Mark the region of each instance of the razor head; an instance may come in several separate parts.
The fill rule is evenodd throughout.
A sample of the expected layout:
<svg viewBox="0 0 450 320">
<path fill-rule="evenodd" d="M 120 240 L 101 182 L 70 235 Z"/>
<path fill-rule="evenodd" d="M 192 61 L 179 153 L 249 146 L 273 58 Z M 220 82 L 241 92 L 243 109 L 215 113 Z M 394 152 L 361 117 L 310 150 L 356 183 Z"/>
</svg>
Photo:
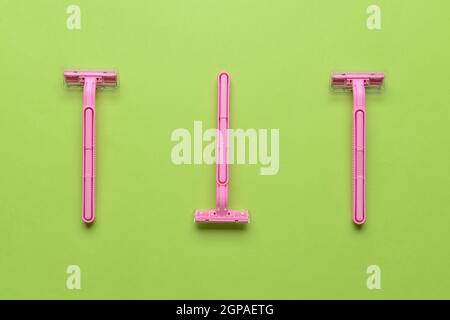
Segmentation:
<svg viewBox="0 0 450 320">
<path fill-rule="evenodd" d="M 79 70 L 65 70 L 64 73 L 64 78 L 66 85 L 71 87 L 76 86 L 83 86 L 86 78 L 96 78 L 96 85 L 102 87 L 117 87 L 117 72 L 112 70 L 99 70 L 95 71 Z"/>
<path fill-rule="evenodd" d="M 249 215 L 248 211 L 244 210 L 243 211 L 231 210 L 228 209 L 225 213 L 220 213 L 215 209 L 213 210 L 195 210 L 195 216 L 194 221 L 197 222 L 225 223 L 249 223 Z"/>
<path fill-rule="evenodd" d="M 363 80 L 366 88 L 371 89 L 380 89 L 384 82 L 384 73 L 331 73 L 331 87 L 334 89 L 352 90 L 353 80 Z"/>
</svg>

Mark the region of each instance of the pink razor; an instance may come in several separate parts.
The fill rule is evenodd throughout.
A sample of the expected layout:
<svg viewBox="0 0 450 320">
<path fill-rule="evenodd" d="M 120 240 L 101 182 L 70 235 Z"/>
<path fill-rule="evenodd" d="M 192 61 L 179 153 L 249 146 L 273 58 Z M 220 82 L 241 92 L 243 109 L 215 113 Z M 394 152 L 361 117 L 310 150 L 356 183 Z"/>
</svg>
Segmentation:
<svg viewBox="0 0 450 320">
<path fill-rule="evenodd" d="M 217 125 L 218 127 L 216 141 L 216 208 L 211 210 L 196 210 L 194 222 L 220 222 L 225 223 L 229 222 L 244 223 L 249 223 L 249 215 L 248 211 L 242 211 L 230 210 L 228 207 L 228 191 L 229 175 L 228 152 L 229 107 L 230 85 L 230 77 L 228 73 L 223 72 L 218 75 L 218 106 Z"/>
<path fill-rule="evenodd" d="M 359 225 L 364 224 L 366 217 L 366 145 L 366 126 L 365 103 L 365 88 L 381 88 L 384 81 L 384 73 L 333 73 L 331 76 L 331 87 L 339 89 L 348 89 L 353 91 L 353 182 L 353 219 L 354 223 Z"/>
<path fill-rule="evenodd" d="M 83 86 L 83 157 L 82 190 L 82 220 L 86 223 L 92 223 L 95 219 L 95 172 L 96 146 L 95 139 L 96 117 L 96 87 L 113 87 L 117 86 L 117 74 L 113 71 L 79 71 L 69 70 L 64 72 L 64 77 L 65 81 L 68 86 Z"/>
</svg>

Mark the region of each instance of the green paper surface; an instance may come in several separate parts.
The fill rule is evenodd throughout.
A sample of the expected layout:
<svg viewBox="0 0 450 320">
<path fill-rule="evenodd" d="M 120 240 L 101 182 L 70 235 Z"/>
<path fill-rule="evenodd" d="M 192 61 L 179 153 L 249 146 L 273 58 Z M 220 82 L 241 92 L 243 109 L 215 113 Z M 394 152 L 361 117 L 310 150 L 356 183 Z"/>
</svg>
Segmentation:
<svg viewBox="0 0 450 320">
<path fill-rule="evenodd" d="M 448 127 L 450 117 L 449 60 L 450 1 L 422 1 L 316 1 L 160 0 L 106 1 L 2 0 L 0 7 L 0 149 L 0 298 L 5 299 L 332 299 L 450 299 L 450 257 L 448 253 L 450 218 L 450 134 Z M 279 174 L 261 176 L 260 165 L 233 165 L 231 169 L 230 208 L 250 210 L 252 221 L 246 228 L 201 228 L 193 223 L 193 210 L 215 206 L 215 170 L 213 165 L 175 165 L 171 160 L 171 133 L 178 128 L 193 130 L 194 121 L 202 121 L 205 128 L 216 127 L 216 75 L 224 69 L 231 74 L 231 128 L 280 129 Z M 381 71 L 387 75 L 382 93 L 367 93 L 367 224 L 356 229 L 351 220 L 351 94 L 333 94 L 328 87 L 331 71 Z M 65 89 L 62 74 L 65 68 L 116 69 L 119 73 L 119 88 L 97 92 L 97 221 L 89 228 L 81 222 L 82 92 Z M 68 30 L 66 8 L 73 3 L 81 8 L 81 30 Z M 366 7 L 374 4 L 381 8 L 381 30 L 368 30 Z M 66 286 L 68 265 L 78 265 L 81 270 L 81 290 L 69 290 Z M 370 264 L 381 268 L 381 289 L 369 290 L 366 284 Z"/>
</svg>

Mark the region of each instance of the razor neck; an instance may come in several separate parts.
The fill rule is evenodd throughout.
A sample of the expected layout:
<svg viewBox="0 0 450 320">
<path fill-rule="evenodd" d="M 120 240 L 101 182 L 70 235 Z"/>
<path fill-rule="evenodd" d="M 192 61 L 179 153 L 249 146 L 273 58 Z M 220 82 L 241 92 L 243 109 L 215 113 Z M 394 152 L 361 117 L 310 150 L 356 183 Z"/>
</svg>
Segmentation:
<svg viewBox="0 0 450 320">
<path fill-rule="evenodd" d="M 95 77 L 86 77 L 84 83 L 83 98 L 84 108 L 88 107 L 95 108 L 96 92 L 96 85 L 97 81 Z"/>
<path fill-rule="evenodd" d="M 364 110 L 365 108 L 365 83 L 364 79 L 354 79 L 353 81 L 352 79 L 353 97 L 353 102 L 354 110 Z"/>
</svg>

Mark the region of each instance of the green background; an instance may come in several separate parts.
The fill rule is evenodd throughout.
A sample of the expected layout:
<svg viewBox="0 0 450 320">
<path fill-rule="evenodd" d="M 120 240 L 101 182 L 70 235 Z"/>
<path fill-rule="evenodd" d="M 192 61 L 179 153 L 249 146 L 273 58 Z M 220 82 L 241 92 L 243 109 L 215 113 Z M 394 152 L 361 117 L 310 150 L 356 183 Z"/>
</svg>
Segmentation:
<svg viewBox="0 0 450 320">
<path fill-rule="evenodd" d="M 321 298 L 450 298 L 449 214 L 450 162 L 448 122 L 450 118 L 449 61 L 450 1 L 353 0 L 329 1 L 198 0 L 112 1 L 1 0 L 0 11 L 0 148 L 0 298 L 133 298 L 137 299 L 202 298 L 310 299 Z M 216 102 L 216 74 L 223 69 L 231 73 L 231 128 L 280 128 L 280 170 L 276 176 L 260 176 L 259 165 L 233 165 L 231 175 L 231 208 L 251 210 L 252 222 L 245 228 L 200 228 L 193 223 L 193 209 L 214 207 L 214 166 L 172 164 L 170 135 L 175 128 L 193 128 L 194 120 L 202 120 L 205 128 L 215 126 Z M 89 229 L 81 223 L 81 91 L 69 91 L 63 86 L 62 73 L 65 68 L 113 68 L 119 70 L 120 88 L 97 93 L 97 222 Z M 359 230 L 351 222 L 351 94 L 333 95 L 328 88 L 330 71 L 385 71 L 386 83 L 383 93 L 367 95 L 367 224 Z M 382 8 L 382 30 L 368 30 L 366 8 L 373 3 Z M 66 289 L 66 266 L 74 264 L 81 266 L 81 290 Z M 366 268 L 374 263 L 382 269 L 382 290 L 368 290 Z M 72 3 L 81 7 L 81 30 L 66 29 L 66 8 Z"/>
</svg>

